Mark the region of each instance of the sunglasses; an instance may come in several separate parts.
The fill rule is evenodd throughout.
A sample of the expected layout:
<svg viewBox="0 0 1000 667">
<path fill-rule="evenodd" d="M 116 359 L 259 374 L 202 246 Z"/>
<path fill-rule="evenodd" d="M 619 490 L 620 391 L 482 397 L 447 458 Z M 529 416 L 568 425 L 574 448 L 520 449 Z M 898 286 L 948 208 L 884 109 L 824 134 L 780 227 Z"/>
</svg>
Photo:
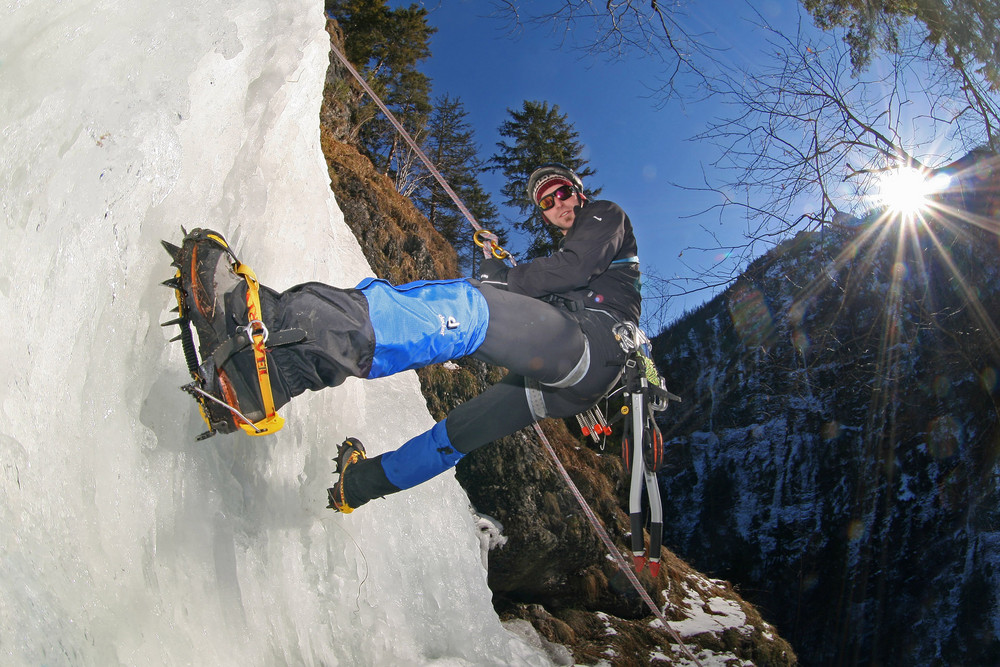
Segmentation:
<svg viewBox="0 0 1000 667">
<path fill-rule="evenodd" d="M 563 185 L 547 195 L 541 198 L 538 202 L 538 206 L 542 211 L 546 211 L 552 208 L 555 204 L 555 200 L 565 201 L 576 193 L 575 188 L 569 185 Z"/>
</svg>

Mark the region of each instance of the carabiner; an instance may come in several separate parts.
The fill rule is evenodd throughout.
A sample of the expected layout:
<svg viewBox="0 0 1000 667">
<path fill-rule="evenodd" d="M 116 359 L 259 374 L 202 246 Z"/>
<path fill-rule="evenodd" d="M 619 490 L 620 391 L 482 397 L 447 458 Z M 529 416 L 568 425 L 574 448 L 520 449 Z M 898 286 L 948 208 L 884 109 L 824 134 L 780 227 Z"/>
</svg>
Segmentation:
<svg viewBox="0 0 1000 667">
<path fill-rule="evenodd" d="M 510 254 L 498 244 L 498 237 L 488 230 L 480 229 L 475 232 L 473 236 L 474 243 L 479 247 L 486 247 L 487 242 L 493 256 L 498 259 L 506 259 Z M 485 237 L 485 241 L 480 237 Z"/>
<path fill-rule="evenodd" d="M 253 342 L 256 335 L 262 335 L 262 339 L 261 344 L 265 344 L 269 336 L 269 333 L 267 328 L 261 320 L 252 320 L 244 327 L 238 327 L 238 330 L 245 332 L 249 340 Z"/>
</svg>

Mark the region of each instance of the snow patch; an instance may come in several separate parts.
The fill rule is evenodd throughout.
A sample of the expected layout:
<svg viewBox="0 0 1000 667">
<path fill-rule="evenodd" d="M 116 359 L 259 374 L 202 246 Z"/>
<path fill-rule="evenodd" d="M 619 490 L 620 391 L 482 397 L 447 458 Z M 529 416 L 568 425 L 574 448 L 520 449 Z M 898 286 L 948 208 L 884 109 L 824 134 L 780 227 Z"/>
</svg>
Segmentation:
<svg viewBox="0 0 1000 667">
<path fill-rule="evenodd" d="M 747 619 L 738 602 L 718 596 L 705 597 L 686 583 L 681 584 L 687 595 L 678 608 L 685 609 L 686 619 L 681 621 L 668 621 L 669 626 L 684 638 L 706 633 L 719 634 L 730 629 L 736 629 L 744 635 L 749 635 L 751 631 L 747 624 Z M 661 622 L 657 619 L 651 623 L 662 627 Z"/>
</svg>

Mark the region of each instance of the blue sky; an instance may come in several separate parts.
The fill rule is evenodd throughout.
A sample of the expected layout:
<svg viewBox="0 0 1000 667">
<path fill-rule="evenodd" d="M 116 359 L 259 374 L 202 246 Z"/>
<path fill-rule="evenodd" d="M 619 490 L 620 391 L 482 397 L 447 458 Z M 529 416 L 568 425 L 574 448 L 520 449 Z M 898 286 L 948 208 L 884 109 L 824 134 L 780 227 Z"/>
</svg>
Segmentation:
<svg viewBox="0 0 1000 667">
<path fill-rule="evenodd" d="M 642 265 L 664 277 L 689 277 L 718 258 L 720 252 L 693 250 L 717 245 L 712 233 L 737 243 L 742 232 L 739 219 L 721 223 L 715 214 L 690 218 L 714 203 L 711 198 L 684 190 L 677 185 L 701 186 L 704 172 L 716 155 L 714 149 L 690 140 L 709 118 L 723 111 L 716 103 L 692 104 L 673 99 L 664 106 L 650 92 L 662 78 L 663 64 L 654 58 L 636 56 L 624 61 L 586 54 L 575 46 L 586 42 L 553 35 L 551 28 L 528 25 L 513 35 L 504 19 L 490 16 L 494 4 L 483 0 L 429 0 L 422 3 L 429 11 L 429 23 L 438 29 L 431 42 L 432 56 L 419 68 L 431 78 L 434 98 L 446 93 L 461 99 L 485 158 L 492 154 L 501 138 L 496 129 L 509 117 L 508 109 L 520 109 L 524 100 L 538 100 L 556 104 L 578 131 L 603 197 L 618 202 L 631 217 L 639 243 Z M 763 41 L 741 17 L 749 13 L 743 0 L 724 0 L 687 7 L 686 27 L 693 33 L 714 32 L 730 60 L 744 66 L 764 46 Z M 758 3 L 758 8 L 770 21 L 798 21 L 799 4 L 793 0 Z M 666 322 L 712 297 L 706 292 L 670 299 Z M 485 175 L 482 182 L 499 205 L 501 176 Z M 412 1 L 392 1 L 391 6 L 409 6 Z M 534 10 L 547 3 L 522 3 Z"/>
</svg>

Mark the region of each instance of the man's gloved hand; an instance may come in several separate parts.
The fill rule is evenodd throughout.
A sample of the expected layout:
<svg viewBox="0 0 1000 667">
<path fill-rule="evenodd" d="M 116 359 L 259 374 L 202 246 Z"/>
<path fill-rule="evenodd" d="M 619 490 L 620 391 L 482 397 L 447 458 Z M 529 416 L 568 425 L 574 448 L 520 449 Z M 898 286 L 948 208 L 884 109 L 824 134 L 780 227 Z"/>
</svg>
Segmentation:
<svg viewBox="0 0 1000 667">
<path fill-rule="evenodd" d="M 506 289 L 507 285 L 507 275 L 510 267 L 502 260 L 495 258 L 485 258 L 481 264 L 479 275 L 479 279 L 483 283 Z"/>
</svg>

